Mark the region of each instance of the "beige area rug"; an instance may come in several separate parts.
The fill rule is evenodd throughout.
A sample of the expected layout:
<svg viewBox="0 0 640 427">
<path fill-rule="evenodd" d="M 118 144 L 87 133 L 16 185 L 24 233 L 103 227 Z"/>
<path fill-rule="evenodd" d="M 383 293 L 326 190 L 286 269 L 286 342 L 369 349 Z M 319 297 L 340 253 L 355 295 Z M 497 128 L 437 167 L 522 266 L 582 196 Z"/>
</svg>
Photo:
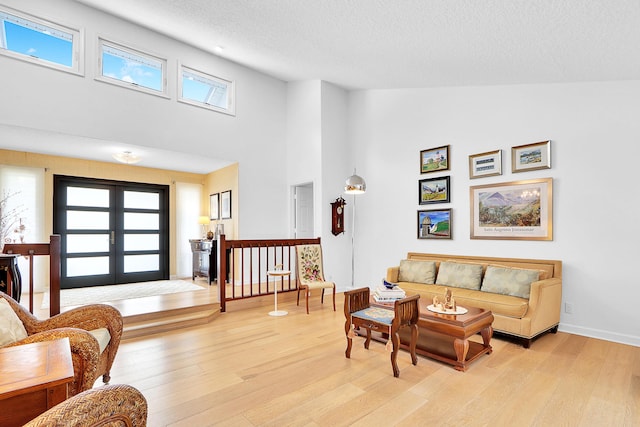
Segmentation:
<svg viewBox="0 0 640 427">
<path fill-rule="evenodd" d="M 180 280 L 164 280 L 158 281 L 113 285 L 68 289 L 61 290 L 61 294 L 60 298 L 62 307 L 71 306 L 82 305 L 127 299 L 139 298 L 160 295 L 201 290 L 206 289 L 190 281 Z M 49 308 L 49 292 L 45 292 L 43 298 L 42 309 Z"/>
</svg>

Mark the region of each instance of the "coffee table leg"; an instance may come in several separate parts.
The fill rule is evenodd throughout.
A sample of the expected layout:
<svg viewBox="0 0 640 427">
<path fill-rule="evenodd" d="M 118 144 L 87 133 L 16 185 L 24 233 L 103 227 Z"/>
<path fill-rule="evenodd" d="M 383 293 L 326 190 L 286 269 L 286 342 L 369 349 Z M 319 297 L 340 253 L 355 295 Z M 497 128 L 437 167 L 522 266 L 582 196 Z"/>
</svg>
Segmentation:
<svg viewBox="0 0 640 427">
<path fill-rule="evenodd" d="M 464 367 L 466 356 L 469 349 L 469 343 L 467 339 L 462 340 L 457 338 L 454 341 L 454 347 L 456 354 L 458 363 L 463 367 Z"/>
<path fill-rule="evenodd" d="M 481 334 L 483 341 L 484 346 L 489 349 L 488 351 L 489 355 L 492 351 L 492 347 L 490 345 L 490 341 L 492 337 L 493 333 L 493 329 L 491 325 L 488 326 L 488 327 L 481 330 Z"/>
</svg>

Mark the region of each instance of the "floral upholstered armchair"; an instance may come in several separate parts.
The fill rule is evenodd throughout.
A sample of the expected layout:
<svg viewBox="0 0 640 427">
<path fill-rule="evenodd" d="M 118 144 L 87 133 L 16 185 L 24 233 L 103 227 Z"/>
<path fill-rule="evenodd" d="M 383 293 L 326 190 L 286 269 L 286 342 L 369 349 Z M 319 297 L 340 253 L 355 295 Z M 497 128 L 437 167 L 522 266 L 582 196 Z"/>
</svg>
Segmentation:
<svg viewBox="0 0 640 427">
<path fill-rule="evenodd" d="M 140 391 L 129 385 L 117 384 L 119 385 L 107 385 L 82 392 L 59 404 L 27 423 L 24 427 L 145 427 L 147 423 L 148 409 L 147 401 Z"/>
<path fill-rule="evenodd" d="M 103 304 L 93 304 L 73 309 L 44 320 L 39 320 L 21 305 L 4 293 L 0 292 L 0 348 L 37 342 L 48 341 L 68 337 L 70 343 L 74 374 L 73 382 L 68 386 L 70 396 L 92 388 L 97 378 L 102 375 L 104 383 L 110 382 L 110 371 L 120 343 L 123 329 L 123 320 L 120 312 L 114 307 Z"/>
<path fill-rule="evenodd" d="M 298 292 L 297 293 L 297 304 L 299 305 L 300 292 L 304 290 L 306 301 L 306 311 L 309 315 L 309 292 L 313 289 L 321 289 L 321 303 L 323 303 L 325 289 L 332 289 L 333 297 L 333 309 L 336 310 L 335 305 L 335 283 L 326 281 L 324 277 L 323 268 L 322 249 L 320 244 L 312 244 L 308 245 L 296 245 L 296 256 L 297 260 L 296 264 L 297 272 L 296 276 Z"/>
</svg>

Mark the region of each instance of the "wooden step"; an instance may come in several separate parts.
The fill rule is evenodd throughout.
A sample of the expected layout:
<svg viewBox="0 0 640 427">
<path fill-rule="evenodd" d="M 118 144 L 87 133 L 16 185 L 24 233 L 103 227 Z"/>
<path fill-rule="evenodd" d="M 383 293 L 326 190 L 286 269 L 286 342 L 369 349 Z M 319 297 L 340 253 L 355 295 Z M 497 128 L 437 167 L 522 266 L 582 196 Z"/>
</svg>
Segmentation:
<svg viewBox="0 0 640 427">
<path fill-rule="evenodd" d="M 220 303 L 209 303 L 205 304 L 167 310 L 163 310 L 138 314 L 134 314 L 123 317 L 124 324 L 122 340 L 145 336 L 208 323 L 220 315 Z"/>
</svg>

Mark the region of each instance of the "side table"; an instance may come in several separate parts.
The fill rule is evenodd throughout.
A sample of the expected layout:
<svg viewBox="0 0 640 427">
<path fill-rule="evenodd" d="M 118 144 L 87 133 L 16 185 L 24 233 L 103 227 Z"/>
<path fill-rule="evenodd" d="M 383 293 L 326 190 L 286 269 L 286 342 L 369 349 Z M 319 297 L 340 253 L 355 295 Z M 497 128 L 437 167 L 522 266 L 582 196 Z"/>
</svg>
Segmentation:
<svg viewBox="0 0 640 427">
<path fill-rule="evenodd" d="M 269 312 L 269 316 L 283 316 L 288 314 L 288 312 L 283 310 L 278 310 L 277 303 L 277 283 L 274 279 L 274 311 Z M 271 270 L 266 272 L 268 276 L 276 278 L 290 275 L 291 272 L 288 270 Z"/>
<path fill-rule="evenodd" d="M 21 426 L 61 402 L 68 398 L 68 385 L 73 379 L 74 374 L 69 339 L 65 338 L 57 340 L 33 343 L 0 349 L 0 425 L 4 427 Z"/>
</svg>

